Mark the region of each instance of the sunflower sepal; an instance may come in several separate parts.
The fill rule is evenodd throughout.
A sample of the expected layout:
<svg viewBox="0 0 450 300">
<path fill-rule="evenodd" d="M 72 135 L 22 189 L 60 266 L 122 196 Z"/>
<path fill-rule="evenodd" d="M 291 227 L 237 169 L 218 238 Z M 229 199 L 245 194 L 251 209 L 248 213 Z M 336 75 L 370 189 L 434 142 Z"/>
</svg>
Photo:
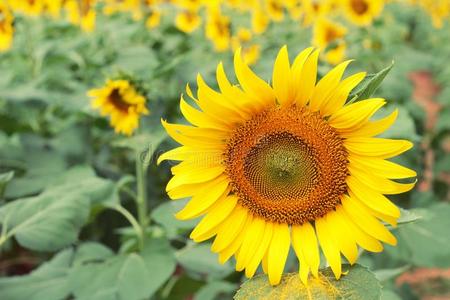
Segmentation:
<svg viewBox="0 0 450 300">
<path fill-rule="evenodd" d="M 306 286 L 301 282 L 299 273 L 292 273 L 284 274 L 279 285 L 275 286 L 271 286 L 268 281 L 266 275 L 258 275 L 244 282 L 233 298 L 236 300 L 249 299 L 261 299 L 266 297 L 272 299 L 312 299 L 316 300 L 327 299 L 363 299 L 372 300 L 379 299 L 381 295 L 381 285 L 375 275 L 365 267 L 358 264 L 352 266 L 348 265 L 343 265 L 343 275 L 340 280 L 336 280 L 330 267 L 321 269 L 318 278 L 310 277 Z"/>
<path fill-rule="evenodd" d="M 361 100 L 368 99 L 374 94 L 394 65 L 394 61 L 392 61 L 390 65 L 378 72 L 373 74 L 367 74 L 361 83 L 352 92 L 349 97 L 350 100 L 346 103 L 348 104 L 357 101 Z"/>
</svg>

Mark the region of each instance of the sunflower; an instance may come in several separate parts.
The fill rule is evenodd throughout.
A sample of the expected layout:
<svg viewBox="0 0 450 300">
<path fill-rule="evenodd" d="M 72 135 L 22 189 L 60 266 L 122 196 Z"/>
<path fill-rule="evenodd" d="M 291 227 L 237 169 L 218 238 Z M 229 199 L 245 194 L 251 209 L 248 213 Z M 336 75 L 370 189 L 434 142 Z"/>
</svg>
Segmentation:
<svg viewBox="0 0 450 300">
<path fill-rule="evenodd" d="M 320 18 L 320 19 L 316 21 L 314 25 L 313 40 L 313 44 L 318 47 L 322 49 L 328 47 L 333 43 L 333 47 L 329 47 L 332 48 L 327 50 L 325 54 L 325 58 L 328 62 L 332 64 L 336 64 L 342 61 L 345 56 L 346 44 L 343 39 L 347 33 L 347 29 L 342 25 L 338 23 L 324 18 Z"/>
<path fill-rule="evenodd" d="M 95 28 L 96 14 L 95 9 L 95 5 L 97 0 L 87 0 L 79 1 L 73 0 L 69 0 L 65 2 L 65 9 L 67 10 L 69 22 L 75 25 L 79 25 L 83 31 L 88 32 L 92 32 Z"/>
<path fill-rule="evenodd" d="M 102 115 L 110 115 L 110 123 L 117 133 L 122 133 L 126 135 L 131 135 L 138 126 L 140 116 L 149 114 L 149 110 L 145 107 L 146 99 L 131 82 L 127 80 L 120 79 L 118 80 L 108 80 L 103 88 L 93 89 L 88 92 L 88 95 L 93 98 L 92 105 L 95 108 L 100 108 Z"/>
<path fill-rule="evenodd" d="M 196 11 L 191 11 L 187 10 L 182 12 L 178 13 L 175 19 L 175 24 L 178 29 L 186 33 L 190 33 L 196 30 L 200 25 L 202 20 L 201 18 Z"/>
<path fill-rule="evenodd" d="M 223 51 L 227 50 L 230 46 L 231 39 L 230 26 L 230 22 L 229 17 L 223 15 L 218 7 L 212 7 L 208 10 L 207 21 L 205 27 L 205 33 L 206 37 L 212 41 L 214 45 L 216 51 Z"/>
<path fill-rule="evenodd" d="M 8 7 L 5 3 L 1 2 L 0 3 L 0 51 L 5 51 L 10 49 L 12 45 L 13 40 L 14 30 L 13 23 L 14 19 L 13 15 Z"/>
<path fill-rule="evenodd" d="M 359 246 L 369 251 L 378 252 L 383 250 L 382 242 L 395 246 L 397 240 L 381 222 L 381 220 L 395 226 L 401 211 L 382 194 L 398 194 L 412 189 L 415 183 L 400 183 L 390 179 L 408 178 L 417 175 L 414 171 L 387 160 L 411 148 L 410 141 L 379 138 L 374 137 L 392 125 L 397 115 L 397 110 L 381 120 L 372 121 L 371 116 L 387 102 L 383 99 L 376 98 L 345 104 L 350 92 L 365 76 L 364 71 L 340 80 L 350 61 L 342 62 L 316 83 L 318 50 L 308 48 L 301 52 L 291 66 L 286 45 L 280 50 L 274 65 L 272 85 L 268 84 L 252 72 L 242 59 L 240 49 L 234 55 L 234 66 L 239 85 L 233 85 L 228 80 L 222 64 L 218 65 L 216 74 L 220 92 L 211 89 L 199 74 L 197 80 L 198 90 L 196 99 L 188 85 L 187 92 L 199 109 L 188 104 L 181 96 L 180 105 L 182 114 L 193 126 L 162 122 L 169 135 L 182 145 L 159 156 L 158 163 L 167 159 L 182 161 L 172 169 L 173 176 L 165 188 L 172 199 L 192 197 L 186 206 L 175 215 L 182 220 L 204 216 L 189 236 L 197 243 L 215 237 L 211 250 L 219 254 L 221 264 L 235 256 L 237 271 L 245 270 L 246 277 L 252 277 L 261 263 L 272 285 L 279 284 L 291 244 L 299 261 L 301 280 L 306 283 L 310 272 L 317 277 L 320 261 L 319 246 L 338 280 L 341 275 L 341 252 L 351 265 L 357 260 Z"/>
<path fill-rule="evenodd" d="M 383 0 L 345 0 L 343 4 L 344 10 L 347 17 L 351 22 L 357 25 L 362 26 L 368 25 L 372 23 L 373 19 L 378 16 L 381 12 L 383 8 L 384 2 Z"/>
</svg>

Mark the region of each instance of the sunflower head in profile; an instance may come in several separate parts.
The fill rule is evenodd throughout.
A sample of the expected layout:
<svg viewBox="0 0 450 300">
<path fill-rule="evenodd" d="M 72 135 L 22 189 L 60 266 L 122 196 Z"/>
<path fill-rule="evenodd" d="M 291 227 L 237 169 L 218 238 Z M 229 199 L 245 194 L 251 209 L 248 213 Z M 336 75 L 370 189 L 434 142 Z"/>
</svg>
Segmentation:
<svg viewBox="0 0 450 300">
<path fill-rule="evenodd" d="M 121 133 L 126 135 L 130 135 L 138 128 L 140 116 L 150 114 L 146 106 L 146 98 L 143 91 L 135 84 L 132 81 L 124 79 L 118 79 L 116 80 L 107 80 L 104 86 L 100 88 L 89 90 L 88 95 L 93 98 L 92 100 L 92 107 L 100 109 L 101 114 L 110 117 L 110 125 L 114 128 L 116 133 Z"/>
<path fill-rule="evenodd" d="M 361 26 L 365 26 L 371 24 L 374 18 L 378 16 L 381 12 L 383 8 L 384 2 L 383 0 L 345 0 L 343 7 L 348 20 L 357 25 Z"/>
<path fill-rule="evenodd" d="M 301 279 L 305 284 L 310 273 L 317 277 L 320 261 L 320 248 L 338 280 L 341 275 L 342 254 L 351 265 L 357 260 L 358 247 L 374 252 L 383 251 L 383 242 L 394 246 L 397 240 L 381 222 L 395 226 L 401 211 L 383 194 L 397 194 L 410 190 L 415 183 L 400 183 L 391 179 L 409 178 L 417 175 L 414 171 L 387 160 L 413 147 L 411 141 L 375 138 L 394 123 L 397 115 L 396 110 L 386 117 L 375 121 L 371 119 L 375 112 L 387 102 L 383 99 L 376 98 L 345 104 L 350 93 L 365 77 L 364 71 L 341 79 L 349 61 L 341 63 L 316 82 L 318 51 L 310 48 L 304 50 L 290 64 L 287 48 L 283 46 L 275 61 L 271 86 L 260 78 L 244 63 L 239 49 L 235 54 L 234 65 L 239 85 L 230 84 L 222 64 L 217 67 L 217 80 L 220 92 L 210 88 L 199 74 L 197 97 L 187 87 L 187 92 L 195 106 L 181 98 L 181 112 L 192 126 L 162 122 L 169 135 L 182 145 L 165 153 L 159 158 L 159 162 L 169 159 L 182 162 L 172 168 L 173 176 L 165 188 L 172 199 L 192 197 L 185 207 L 175 215 L 182 220 L 204 216 L 189 236 L 198 243 L 214 237 L 211 250 L 219 254 L 219 261 L 223 263 L 234 256 L 237 271 L 245 270 L 246 277 L 252 277 L 260 264 L 274 286 L 280 282 L 288 254 L 292 247 L 299 261 Z"/>
<path fill-rule="evenodd" d="M 0 52 L 8 50 L 11 48 L 13 42 L 14 28 L 13 24 L 14 18 L 13 14 L 12 13 L 6 3 L 0 2 Z"/>
</svg>

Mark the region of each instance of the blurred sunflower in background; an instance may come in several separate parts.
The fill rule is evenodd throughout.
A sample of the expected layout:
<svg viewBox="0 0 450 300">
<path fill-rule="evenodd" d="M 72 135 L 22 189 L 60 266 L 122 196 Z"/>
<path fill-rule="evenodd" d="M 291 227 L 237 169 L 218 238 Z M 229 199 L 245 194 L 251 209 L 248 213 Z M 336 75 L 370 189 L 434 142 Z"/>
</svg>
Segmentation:
<svg viewBox="0 0 450 300">
<path fill-rule="evenodd" d="M 11 48 L 13 40 L 14 30 L 13 24 L 14 18 L 11 12 L 8 7 L 4 2 L 0 2 L 0 51 L 5 51 Z"/>
<path fill-rule="evenodd" d="M 343 74 L 350 61 L 342 62 L 316 83 L 318 51 L 307 47 L 290 64 L 287 48 L 283 47 L 276 58 L 271 85 L 257 76 L 242 59 L 240 50 L 235 52 L 234 67 L 239 86 L 229 82 L 222 64 L 218 65 L 216 74 L 220 92 L 211 89 L 199 74 L 197 81 L 198 89 L 196 98 L 188 86 L 187 92 L 199 109 L 193 107 L 181 97 L 180 104 L 181 112 L 192 126 L 162 122 L 169 135 L 182 145 L 163 154 L 158 160 L 176 160 L 181 162 L 172 168 L 173 176 L 165 188 L 172 199 L 192 197 L 186 206 L 175 215 L 182 220 L 204 216 L 189 236 L 195 241 L 199 242 L 215 237 L 211 250 L 219 254 L 219 261 L 223 263 L 235 256 L 237 271 L 245 270 L 246 277 L 252 277 L 260 264 L 273 286 L 280 282 L 291 244 L 300 263 L 300 278 L 306 285 L 310 271 L 317 278 L 320 261 L 319 245 L 336 278 L 341 277 L 341 253 L 351 265 L 358 259 L 358 247 L 377 253 L 383 250 L 382 242 L 395 246 L 397 240 L 381 222 L 396 226 L 401 211 L 383 194 L 399 194 L 412 189 L 415 183 L 400 183 L 390 180 L 417 176 L 414 171 L 387 160 L 404 152 L 413 147 L 410 141 L 378 138 L 374 137 L 389 128 L 396 119 L 397 109 L 386 117 L 375 121 L 370 120 L 374 113 L 386 103 L 385 99 L 375 98 L 345 104 L 350 93 L 365 77 L 367 73 L 361 72 L 342 79 Z"/>
<path fill-rule="evenodd" d="M 313 36 L 313 44 L 320 49 L 324 49 L 330 46 L 330 49 L 327 49 L 325 53 L 325 59 L 331 64 L 336 64 L 340 62 L 344 59 L 345 55 L 346 45 L 344 38 L 347 33 L 347 29 L 339 23 L 324 18 L 320 18 L 322 19 L 317 20 L 314 27 Z"/>
<path fill-rule="evenodd" d="M 384 0 L 344 0 L 343 6 L 345 13 L 349 21 L 350 21 L 356 25 L 363 26 L 371 24 L 374 18 L 378 16 L 382 12 L 384 4 Z"/>
<path fill-rule="evenodd" d="M 121 133 L 129 136 L 139 127 L 139 120 L 142 115 L 148 115 L 149 111 L 146 107 L 147 99 L 135 84 L 128 80 L 122 79 L 116 80 L 107 80 L 104 86 L 97 89 L 93 89 L 88 92 L 88 95 L 93 98 L 91 107 L 100 109 L 101 114 L 110 117 L 110 125 L 114 128 L 116 133 Z"/>
</svg>

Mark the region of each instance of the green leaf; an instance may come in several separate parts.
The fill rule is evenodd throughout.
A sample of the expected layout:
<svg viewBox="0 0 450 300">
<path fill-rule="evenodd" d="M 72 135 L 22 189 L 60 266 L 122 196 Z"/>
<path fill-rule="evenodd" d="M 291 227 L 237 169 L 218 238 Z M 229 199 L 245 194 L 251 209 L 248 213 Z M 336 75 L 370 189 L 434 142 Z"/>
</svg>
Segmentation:
<svg viewBox="0 0 450 300">
<path fill-rule="evenodd" d="M 400 227 L 396 232 L 398 239 L 398 243 L 397 247 L 386 247 L 386 250 L 393 256 L 401 261 L 412 264 L 416 266 L 427 267 L 450 267 L 450 236 L 447 229 L 450 228 L 450 205 L 447 203 L 438 203 L 431 206 L 427 209 L 417 209 L 418 214 L 422 216 L 420 220 Z"/>
<path fill-rule="evenodd" d="M 151 219 L 162 226 L 166 231 L 168 236 L 172 237 L 177 235 L 177 233 L 189 230 L 193 228 L 198 222 L 198 220 L 181 221 L 175 218 L 176 212 L 180 211 L 187 202 L 187 200 L 182 199 L 175 201 L 167 201 L 161 204 L 155 209 L 153 210 L 151 215 Z"/>
<path fill-rule="evenodd" d="M 374 271 L 375 276 L 376 276 L 379 281 L 386 281 L 394 278 L 406 271 L 411 267 L 408 265 L 397 268 L 389 269 L 382 269 Z"/>
<path fill-rule="evenodd" d="M 87 220 L 90 208 L 89 201 L 86 197 L 78 195 L 66 194 L 57 195 L 55 194 L 44 194 L 36 197 L 20 199 L 7 204 L 0 208 L 0 222 L 5 229 L 5 234 L 4 239 L 14 236 L 20 245 L 33 250 L 42 251 L 54 251 L 71 244 L 77 240 L 78 236 L 78 232 L 81 227 Z"/>
<path fill-rule="evenodd" d="M 417 221 L 421 219 L 422 217 L 417 210 L 411 209 L 413 210 L 408 210 L 401 208 L 400 209 L 401 214 L 400 217 L 397 221 L 398 225 L 411 223 Z"/>
<path fill-rule="evenodd" d="M 204 286 L 195 294 L 194 299 L 195 300 L 214 300 L 221 299 L 219 295 L 225 294 L 228 296 L 223 298 L 224 299 L 229 299 L 229 294 L 230 294 L 236 289 L 236 285 L 225 281 L 214 281 L 209 283 Z"/>
<path fill-rule="evenodd" d="M 178 251 L 176 255 L 177 261 L 194 276 L 200 277 L 205 275 L 209 278 L 214 279 L 219 279 L 225 277 L 234 271 L 234 269 L 230 261 L 222 265 L 218 262 L 217 254 L 211 252 L 210 248 L 211 244 L 202 244 L 190 243 L 184 248 Z"/>
<path fill-rule="evenodd" d="M 0 174 L 0 198 L 2 197 L 6 186 L 12 179 L 14 176 L 14 171 L 9 171 L 11 172 L 8 172 Z"/>
<path fill-rule="evenodd" d="M 151 239 L 145 246 L 141 254 L 135 253 L 112 256 L 110 251 L 95 246 L 95 252 L 92 252 L 92 246 L 89 247 L 91 251 L 89 255 L 83 255 L 81 260 L 77 254 L 73 269 L 70 270 L 69 279 L 70 288 L 77 299 L 115 299 L 138 300 L 148 298 L 168 279 L 175 269 L 175 261 L 173 252 L 167 240 L 163 239 Z M 91 253 L 98 254 L 92 257 Z"/>
<path fill-rule="evenodd" d="M 0 299 L 9 300 L 21 300 L 25 299 L 36 300 L 55 300 L 66 299 L 70 293 L 67 282 L 67 273 L 73 258 L 73 249 L 67 249 L 57 254 L 48 262 L 42 265 L 30 274 L 25 276 L 20 276 L 0 278 Z"/>
<path fill-rule="evenodd" d="M 150 272 L 150 275 L 146 284 L 149 289 L 151 295 L 172 275 L 175 270 L 176 264 L 175 254 L 168 240 L 164 238 L 153 238 L 147 241 L 141 254 L 145 262 L 147 268 Z"/>
<path fill-rule="evenodd" d="M 141 257 L 134 253 L 126 255 L 114 256 L 103 261 L 74 266 L 70 271 L 68 279 L 70 288 L 77 299 L 141 299 L 148 295 L 146 286 L 149 274 Z"/>
<path fill-rule="evenodd" d="M 348 274 L 342 276 L 341 280 L 336 280 L 330 268 L 321 271 L 319 279 L 311 278 L 307 288 L 300 280 L 298 273 L 290 273 L 284 275 L 280 284 L 276 286 L 271 286 L 266 275 L 259 275 L 245 282 L 235 295 L 234 299 L 239 300 L 244 299 L 248 300 L 267 299 L 284 299 L 288 300 L 301 299 L 309 299 L 320 300 L 324 299 L 369 300 L 378 300 L 381 295 L 381 286 L 374 274 L 364 267 L 357 265 L 351 267 L 348 265 L 343 265 L 344 270 L 348 270 Z"/>
<path fill-rule="evenodd" d="M 376 91 L 386 76 L 392 68 L 394 64 L 393 61 L 389 66 L 375 74 L 368 75 L 359 86 L 356 90 L 352 92 L 353 96 L 349 96 L 351 100 L 348 102 L 353 102 L 358 100 L 362 100 L 370 98 Z"/>
<path fill-rule="evenodd" d="M 392 291 L 391 290 L 383 289 L 382 293 L 381 298 L 380 300 L 402 300 L 402 299 L 399 295 Z"/>
</svg>

